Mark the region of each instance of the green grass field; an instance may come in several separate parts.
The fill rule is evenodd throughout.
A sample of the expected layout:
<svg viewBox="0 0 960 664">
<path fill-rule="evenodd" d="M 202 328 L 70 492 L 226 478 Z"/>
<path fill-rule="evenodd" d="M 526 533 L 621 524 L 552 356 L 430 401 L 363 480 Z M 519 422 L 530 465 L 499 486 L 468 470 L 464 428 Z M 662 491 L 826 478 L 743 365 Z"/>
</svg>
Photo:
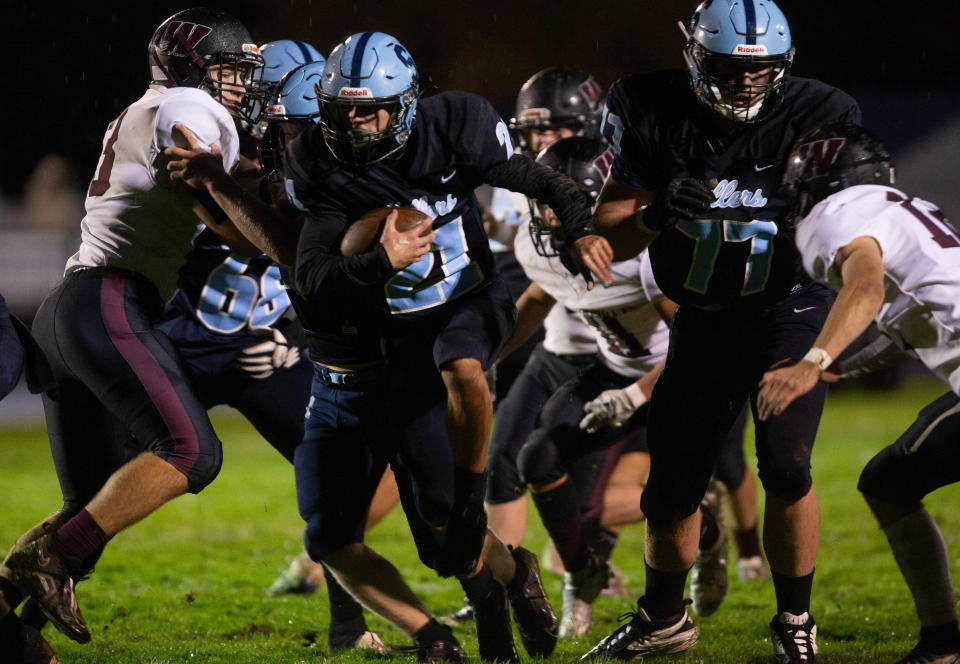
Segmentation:
<svg viewBox="0 0 960 664">
<path fill-rule="evenodd" d="M 48 627 L 45 634 L 65 662 L 175 662 L 179 663 L 362 662 L 384 659 L 356 653 L 326 656 L 326 594 L 266 598 L 264 590 L 301 546 L 301 524 L 295 506 L 292 469 L 241 419 L 228 412 L 218 412 L 214 422 L 224 442 L 225 460 L 220 476 L 202 495 L 182 497 L 111 541 L 92 579 L 80 584 L 78 598 L 94 639 L 81 647 Z M 919 631 L 911 600 L 884 539 L 855 488 L 860 468 L 882 446 L 896 439 L 923 406 L 946 389 L 934 382 L 884 393 L 838 392 L 829 399 L 814 455 L 814 477 L 822 505 L 822 532 L 812 611 L 819 624 L 819 646 L 827 663 L 892 662 L 912 647 Z M 726 602 L 716 615 L 700 620 L 701 640 L 691 652 L 665 661 L 742 664 L 773 661 L 767 625 L 775 610 L 772 583 L 740 584 L 733 573 Z M 9 545 L 21 532 L 58 507 L 59 492 L 42 426 L 0 430 L 4 453 L 0 474 L 4 505 L 0 541 Z M 440 579 L 419 564 L 402 514 L 398 509 L 369 534 L 368 543 L 396 563 L 429 607 L 440 616 L 458 608 L 463 594 L 455 581 Z M 631 609 L 633 599 L 601 597 L 596 605 L 594 634 L 559 646 L 550 662 L 572 662 L 617 625 L 617 616 Z M 931 496 L 927 506 L 944 529 L 956 577 L 960 547 L 960 487 L 948 487 Z M 628 574 L 631 591 L 642 592 L 642 525 L 627 528 L 614 555 L 614 562 Z M 404 635 L 374 615 L 367 622 L 390 644 L 408 644 Z M 546 537 L 535 517 L 527 546 L 539 553 Z M 476 642 L 469 628 L 456 631 L 468 654 L 476 661 Z M 559 607 L 561 579 L 547 574 L 547 589 Z"/>
</svg>

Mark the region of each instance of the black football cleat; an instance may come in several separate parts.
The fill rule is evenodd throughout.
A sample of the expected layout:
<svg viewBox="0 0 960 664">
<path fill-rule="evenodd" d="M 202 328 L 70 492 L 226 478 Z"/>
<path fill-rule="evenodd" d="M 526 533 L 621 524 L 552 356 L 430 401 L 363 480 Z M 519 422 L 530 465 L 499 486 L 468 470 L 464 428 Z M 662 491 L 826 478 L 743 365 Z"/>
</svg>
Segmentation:
<svg viewBox="0 0 960 664">
<path fill-rule="evenodd" d="M 897 661 L 896 664 L 960 664 L 960 647 L 947 652 L 942 652 L 932 648 L 928 647 L 921 641 L 911 652 L 903 658 Z"/>
<path fill-rule="evenodd" d="M 493 590 L 481 601 L 474 601 L 475 619 L 479 653 L 482 661 L 491 662 L 498 662 L 503 664 L 519 662 L 519 656 L 513 641 L 513 635 L 506 589 L 499 582 L 492 582 Z"/>
<path fill-rule="evenodd" d="M 516 563 L 516 574 L 508 589 L 508 598 L 523 646 L 531 657 L 548 657 L 554 650 L 558 637 L 558 619 L 550 603 L 543 585 L 537 557 L 534 553 L 522 547 L 513 548 L 511 552 Z"/>
<path fill-rule="evenodd" d="M 418 642 L 416 645 L 417 663 L 436 664 L 443 662 L 462 662 L 466 660 L 466 656 L 459 643 L 448 626 L 441 625 L 445 636 L 428 642 Z"/>
<path fill-rule="evenodd" d="M 79 563 L 57 553 L 54 549 L 55 533 L 51 532 L 36 540 L 13 551 L 6 562 L 13 575 L 13 583 L 25 594 L 34 598 L 40 609 L 59 631 L 80 644 L 90 642 L 91 637 L 75 598 L 75 583 L 84 575 Z"/>
</svg>

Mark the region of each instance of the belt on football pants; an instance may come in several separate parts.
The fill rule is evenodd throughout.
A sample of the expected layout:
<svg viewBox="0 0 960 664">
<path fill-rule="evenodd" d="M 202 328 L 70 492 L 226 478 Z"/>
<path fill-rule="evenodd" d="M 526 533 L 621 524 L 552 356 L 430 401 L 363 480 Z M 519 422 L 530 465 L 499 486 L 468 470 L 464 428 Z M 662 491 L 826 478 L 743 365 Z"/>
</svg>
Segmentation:
<svg viewBox="0 0 960 664">
<path fill-rule="evenodd" d="M 314 362 L 314 371 L 325 383 L 332 386 L 353 387 L 371 383 L 383 377 L 383 365 L 352 371 L 338 371 Z"/>
</svg>

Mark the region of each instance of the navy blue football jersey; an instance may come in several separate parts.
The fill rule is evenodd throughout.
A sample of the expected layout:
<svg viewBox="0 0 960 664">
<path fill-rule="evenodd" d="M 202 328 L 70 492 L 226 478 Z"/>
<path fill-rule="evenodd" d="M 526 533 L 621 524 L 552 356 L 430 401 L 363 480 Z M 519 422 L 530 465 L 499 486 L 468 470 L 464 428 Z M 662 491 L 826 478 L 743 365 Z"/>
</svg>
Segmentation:
<svg viewBox="0 0 960 664">
<path fill-rule="evenodd" d="M 291 343 L 297 343 L 296 323 L 291 321 L 290 302 L 287 289 L 283 284 L 279 265 L 266 256 L 248 257 L 233 253 L 214 232 L 205 229 L 194 240 L 193 247 L 180 271 L 177 293 L 167 308 L 161 328 L 175 343 L 182 354 L 195 366 L 200 366 L 205 373 L 217 374 L 232 362 L 241 350 L 262 340 L 255 333 L 280 324 Z"/>
<path fill-rule="evenodd" d="M 659 190 L 675 177 L 690 176 L 709 183 L 716 199 L 702 219 L 681 222 L 660 234 L 648 248 L 657 283 L 668 297 L 679 303 L 711 307 L 737 302 L 763 304 L 783 298 L 796 284 L 807 280 L 792 235 L 782 222 L 788 204 L 779 187 L 794 140 L 814 128 L 833 122 L 860 123 L 861 113 L 855 101 L 846 93 L 815 80 L 794 77 L 788 78 L 782 98 L 759 123 L 739 126 L 728 136 L 720 132 L 710 111 L 694 97 L 687 72 L 675 70 L 626 76 L 610 87 L 601 130 L 616 152 L 611 178 L 636 190 Z"/>
<path fill-rule="evenodd" d="M 311 213 L 306 216 L 304 234 L 310 238 L 313 224 L 335 225 L 342 230 L 370 210 L 385 206 L 410 206 L 431 216 L 436 234 L 432 253 L 396 274 L 389 270 L 384 283 L 377 284 L 381 308 L 398 317 L 431 310 L 487 282 L 496 271 L 474 192 L 488 168 L 508 160 L 514 151 L 506 125 L 488 102 L 477 95 L 461 92 L 445 92 L 419 100 L 414 128 L 400 157 L 378 163 L 358 174 L 342 169 L 327 150 L 319 126 L 312 127 L 295 141 L 285 155 L 287 190 L 293 204 Z M 313 328 L 312 322 L 304 321 L 306 328 Z M 339 245 L 330 248 L 339 254 Z"/>
<path fill-rule="evenodd" d="M 0 399 L 7 395 L 15 387 L 20 376 L 24 361 L 24 350 L 14 325 L 13 320 L 6 306 L 5 299 L 0 294 Z"/>
</svg>

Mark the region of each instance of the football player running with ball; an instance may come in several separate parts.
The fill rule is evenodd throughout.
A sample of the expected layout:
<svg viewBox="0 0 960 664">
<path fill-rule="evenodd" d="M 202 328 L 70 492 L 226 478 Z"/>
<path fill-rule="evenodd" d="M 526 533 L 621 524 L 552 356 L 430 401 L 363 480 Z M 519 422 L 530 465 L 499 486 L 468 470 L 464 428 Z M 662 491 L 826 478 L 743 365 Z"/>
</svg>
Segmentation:
<svg viewBox="0 0 960 664">
<path fill-rule="evenodd" d="M 396 39 L 383 33 L 364 32 L 353 35 L 330 54 L 321 86 L 321 124 L 300 136 L 286 152 L 287 186 L 294 200 L 307 210 L 296 269 L 296 287 L 306 300 L 334 289 L 363 289 L 386 325 L 389 399 L 387 416 L 398 450 L 393 465 L 401 496 L 422 560 L 445 576 L 457 575 L 476 610 L 478 640 L 483 660 L 516 660 L 507 606 L 509 598 L 526 650 L 535 657 L 550 654 L 556 641 L 556 618 L 543 593 L 535 556 L 519 548 L 511 555 L 497 539 L 485 536 L 484 467 L 493 407 L 484 373 L 512 334 L 515 307 L 496 273 L 473 190 L 482 183 L 520 191 L 548 203 L 576 228 L 592 227 L 588 205 L 571 181 L 513 151 L 508 128 L 485 99 L 464 92 L 445 92 L 421 100 L 420 82 L 412 56 Z M 412 206 L 432 219 L 433 233 L 422 237 L 420 226 L 399 233 L 394 212 L 387 216 L 381 242 L 353 257 L 338 255 L 340 237 L 351 222 L 380 206 Z M 387 244 L 399 234 L 414 255 L 403 258 Z"/>
<path fill-rule="evenodd" d="M 813 278 L 838 292 L 822 330 L 799 361 L 764 374 L 758 403 L 760 421 L 776 422 L 794 401 L 815 388 L 825 371 L 841 374 L 864 370 L 891 351 L 909 350 L 952 389 L 926 407 L 899 439 L 872 458 L 862 472 L 858 486 L 885 533 L 914 600 L 921 625 L 919 644 L 896 664 L 955 664 L 960 662 L 960 635 L 945 543 L 938 526 L 923 505 L 922 498 L 939 487 L 960 481 L 960 360 L 960 234 L 935 205 L 894 189 L 894 170 L 887 150 L 876 137 L 856 126 L 832 124 L 802 137 L 790 157 L 784 182 L 793 199 L 796 242 L 807 271 Z M 889 350 L 869 347 L 837 366 L 832 361 L 875 320 Z"/>
<path fill-rule="evenodd" d="M 831 121 L 859 122 L 859 107 L 848 95 L 818 81 L 788 76 L 794 54 L 787 19 L 772 0 L 714 0 L 702 3 L 692 17 L 684 53 L 690 72 L 670 71 L 624 77 L 609 90 L 602 131 L 618 153 L 593 218 L 613 247 L 600 265 L 592 261 L 602 253 L 604 238 L 567 232 L 579 248 L 582 262 L 607 282 L 609 260 L 627 258 L 648 246 L 655 277 L 666 295 L 677 303 L 666 364 L 652 395 L 648 430 L 651 470 L 642 505 L 647 521 L 645 592 L 632 619 L 587 654 L 637 660 L 648 654 L 685 651 L 695 644 L 699 631 L 684 609 L 683 588 L 696 554 L 700 520 L 697 509 L 716 464 L 720 444 L 747 400 L 755 404 L 761 376 L 773 364 L 806 351 L 821 328 L 833 298 L 830 290 L 805 276 L 791 235 L 783 225 L 786 203 L 779 185 L 786 159 L 797 136 Z M 809 460 L 825 396 L 823 385 L 793 403 L 781 416 L 756 426 L 757 469 L 766 493 L 764 539 L 777 599 L 777 612 L 770 624 L 776 657 L 784 664 L 817 662 L 816 624 L 808 611 L 819 535 L 819 505 L 812 485 Z"/>
</svg>

